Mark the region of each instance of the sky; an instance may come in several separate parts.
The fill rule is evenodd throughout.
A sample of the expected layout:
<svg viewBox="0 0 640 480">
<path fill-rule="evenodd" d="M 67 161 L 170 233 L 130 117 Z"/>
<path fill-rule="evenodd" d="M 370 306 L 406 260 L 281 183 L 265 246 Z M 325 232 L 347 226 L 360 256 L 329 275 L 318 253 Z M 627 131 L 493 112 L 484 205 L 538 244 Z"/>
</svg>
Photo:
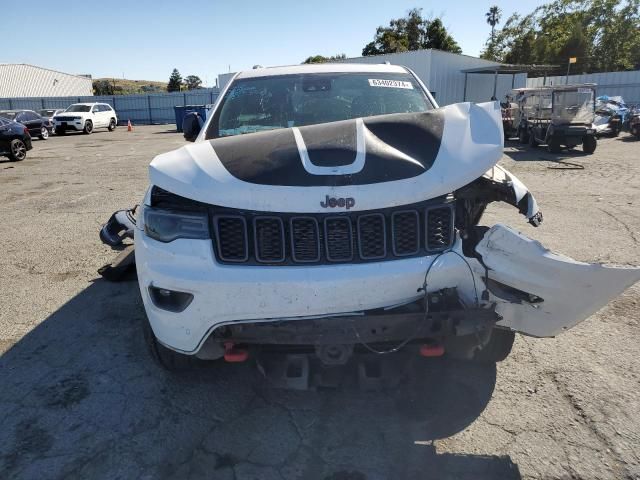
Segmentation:
<svg viewBox="0 0 640 480">
<path fill-rule="evenodd" d="M 503 11 L 503 21 L 518 8 L 518 13 L 528 13 L 544 2 L 539 0 L 521 0 L 517 2 L 464 0 L 445 2 L 429 2 L 413 0 L 325 0 L 321 2 L 300 0 L 262 1 L 150 0 L 61 2 L 30 0 L 27 16 L 23 2 L 8 1 L 2 7 L 3 25 L 22 25 L 28 32 L 39 32 L 26 43 L 12 42 L 0 52 L 0 63 L 26 63 L 74 74 L 91 74 L 94 78 L 107 77 L 167 81 L 173 68 L 178 68 L 183 77 L 191 74 L 199 75 L 207 86 L 213 86 L 219 73 L 248 69 L 257 64 L 265 66 L 298 64 L 311 55 L 320 54 L 328 56 L 344 52 L 349 57 L 361 55 L 362 48 L 373 39 L 377 26 L 387 25 L 390 19 L 404 16 L 410 8 L 421 7 L 425 16 L 440 17 L 465 54 L 478 56 L 491 30 L 483 15 L 491 5 L 498 5 Z M 40 37 L 41 46 L 32 42 Z"/>
</svg>

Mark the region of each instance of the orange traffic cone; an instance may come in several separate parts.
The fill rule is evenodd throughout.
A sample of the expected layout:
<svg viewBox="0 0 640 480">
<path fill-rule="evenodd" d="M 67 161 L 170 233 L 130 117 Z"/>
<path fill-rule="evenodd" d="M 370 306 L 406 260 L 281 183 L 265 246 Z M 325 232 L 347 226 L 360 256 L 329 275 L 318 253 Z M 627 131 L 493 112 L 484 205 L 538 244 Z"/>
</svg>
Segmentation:
<svg viewBox="0 0 640 480">
<path fill-rule="evenodd" d="M 130 120 L 128 120 L 127 131 L 129 132 L 133 131 L 133 128 Z"/>
</svg>

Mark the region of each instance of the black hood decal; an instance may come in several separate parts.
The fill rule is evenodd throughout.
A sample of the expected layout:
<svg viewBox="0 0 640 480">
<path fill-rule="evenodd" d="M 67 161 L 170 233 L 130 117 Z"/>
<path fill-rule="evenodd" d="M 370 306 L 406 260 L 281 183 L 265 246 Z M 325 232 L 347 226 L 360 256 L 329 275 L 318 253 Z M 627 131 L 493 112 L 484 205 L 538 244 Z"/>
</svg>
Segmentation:
<svg viewBox="0 0 640 480">
<path fill-rule="evenodd" d="M 442 110 L 434 110 L 430 112 L 386 115 L 307 126 L 296 129 L 290 128 L 216 139 L 209 141 L 221 163 L 230 174 L 242 181 L 263 185 L 286 186 L 339 186 L 372 184 L 411 178 L 422 174 L 432 166 L 440 148 L 444 125 L 444 116 Z M 323 171 L 333 168 L 347 167 L 353 164 L 359 153 L 364 156 L 364 163 L 358 171 L 345 174 L 311 172 L 311 166 Z M 301 157 L 300 140 L 311 165 L 305 166 Z M 363 140 L 363 152 L 358 151 L 358 141 L 359 127 Z"/>
</svg>

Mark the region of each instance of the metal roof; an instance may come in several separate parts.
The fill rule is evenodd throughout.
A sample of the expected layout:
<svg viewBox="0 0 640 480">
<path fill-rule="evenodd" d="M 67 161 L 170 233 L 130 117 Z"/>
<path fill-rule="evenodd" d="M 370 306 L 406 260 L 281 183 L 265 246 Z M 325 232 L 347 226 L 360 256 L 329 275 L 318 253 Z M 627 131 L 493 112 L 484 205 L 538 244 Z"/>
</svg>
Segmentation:
<svg viewBox="0 0 640 480">
<path fill-rule="evenodd" d="M 594 88 L 598 85 L 594 83 L 579 83 L 581 84 L 557 85 L 550 85 L 535 87 L 514 88 L 513 91 L 523 92 L 546 91 L 550 90 L 552 91 L 569 90 L 574 90 L 578 88 Z"/>
<path fill-rule="evenodd" d="M 561 68 L 559 65 L 535 65 L 513 64 L 498 64 L 496 65 L 479 67 L 460 70 L 464 73 L 489 74 L 498 74 L 539 73 L 546 73 L 555 71 Z"/>
</svg>

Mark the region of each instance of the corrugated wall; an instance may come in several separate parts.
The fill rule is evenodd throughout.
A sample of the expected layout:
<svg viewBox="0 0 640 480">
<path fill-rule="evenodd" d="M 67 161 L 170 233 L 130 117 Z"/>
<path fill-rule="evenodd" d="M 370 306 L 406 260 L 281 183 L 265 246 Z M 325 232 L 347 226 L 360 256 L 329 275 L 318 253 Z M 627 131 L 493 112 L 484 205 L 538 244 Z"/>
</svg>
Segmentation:
<svg viewBox="0 0 640 480">
<path fill-rule="evenodd" d="M 405 66 L 414 71 L 434 95 L 437 102 L 442 106 L 463 101 L 465 93 L 464 83 L 465 77 L 461 70 L 473 68 L 496 65 L 496 63 L 474 57 L 435 50 L 420 50 L 406 52 L 345 59 L 345 63 L 359 63 L 378 64 L 387 61 L 392 64 Z M 494 75 L 469 75 L 468 79 L 466 100 L 476 102 L 490 101 L 493 91 Z M 500 75 L 497 91 L 497 98 L 502 99 L 507 92 L 512 89 L 512 75 Z M 526 74 L 516 75 L 514 86 L 521 87 L 525 85 Z"/>
<path fill-rule="evenodd" d="M 345 59 L 342 63 L 352 63 L 381 64 L 387 62 L 391 64 L 404 66 L 410 68 L 425 84 L 430 90 L 434 90 L 429 86 L 431 59 L 431 50 L 421 50 L 415 51 L 360 57 Z"/>
<path fill-rule="evenodd" d="M 597 83 L 597 95 L 611 95 L 609 96 L 621 95 L 628 105 L 640 104 L 640 70 L 635 71 L 621 72 L 611 72 L 577 75 L 570 75 L 568 78 L 568 83 L 572 84 L 579 83 Z M 546 85 L 557 85 L 567 83 L 566 76 L 554 76 L 552 77 L 529 78 L 527 81 L 527 87 L 535 87 L 542 86 L 544 81 Z"/>
<path fill-rule="evenodd" d="M 25 64 L 0 64 L 0 97 L 38 97 L 67 96 L 88 96 L 93 94 L 91 78 L 73 75 Z"/>
<path fill-rule="evenodd" d="M 47 108 L 66 108 L 73 103 L 92 102 L 108 103 L 116 110 L 120 124 L 125 124 L 129 119 L 135 124 L 166 124 L 175 122 L 174 106 L 191 105 L 204 105 L 214 103 L 219 93 L 219 89 L 214 88 L 210 89 L 202 89 L 186 92 L 178 92 L 161 94 L 111 96 L 84 96 L 50 97 L 10 98 L 0 98 L 0 110 L 13 109 L 26 109 L 37 110 Z"/>
<path fill-rule="evenodd" d="M 498 63 L 474 57 L 435 50 L 432 50 L 431 65 L 431 77 L 428 84 L 430 89 L 436 92 L 436 99 L 441 106 L 465 101 L 480 102 L 490 101 L 493 94 L 494 74 L 468 74 L 466 91 L 465 95 L 465 75 L 461 70 L 498 65 Z M 513 80 L 512 75 L 499 75 L 496 92 L 496 98 L 501 99 L 512 89 L 512 82 L 515 87 L 525 86 L 526 74 L 519 74 Z"/>
</svg>

